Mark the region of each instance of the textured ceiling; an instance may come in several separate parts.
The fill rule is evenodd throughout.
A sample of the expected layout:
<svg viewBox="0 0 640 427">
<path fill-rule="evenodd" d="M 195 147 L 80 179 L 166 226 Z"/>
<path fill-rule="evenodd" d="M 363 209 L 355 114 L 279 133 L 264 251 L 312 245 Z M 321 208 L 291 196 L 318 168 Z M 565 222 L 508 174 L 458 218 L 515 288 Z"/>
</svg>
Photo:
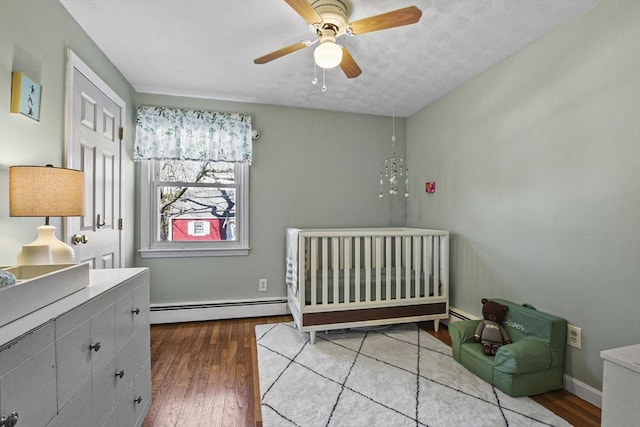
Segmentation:
<svg viewBox="0 0 640 427">
<path fill-rule="evenodd" d="M 363 71 L 357 79 L 347 79 L 339 68 L 326 71 L 327 92 L 322 93 L 319 84 L 314 86 L 313 46 L 262 65 L 254 65 L 253 59 L 285 46 L 314 38 L 303 19 L 282 0 L 59 0 L 138 92 L 190 96 L 390 116 L 394 103 L 396 116 L 406 117 L 521 49 L 554 28 L 593 7 L 599 0 L 351 0 L 350 5 L 350 20 L 356 20 L 415 4 L 424 12 L 417 24 L 350 37 L 342 36 L 338 42 L 347 47 Z"/>
</svg>

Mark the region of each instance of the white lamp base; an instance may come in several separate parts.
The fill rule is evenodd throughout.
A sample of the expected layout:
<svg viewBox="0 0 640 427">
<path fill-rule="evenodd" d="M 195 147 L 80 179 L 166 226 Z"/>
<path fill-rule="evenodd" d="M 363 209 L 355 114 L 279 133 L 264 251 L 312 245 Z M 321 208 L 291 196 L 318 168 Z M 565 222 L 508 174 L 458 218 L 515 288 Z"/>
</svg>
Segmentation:
<svg viewBox="0 0 640 427">
<path fill-rule="evenodd" d="M 55 235 L 56 227 L 48 225 L 38 226 L 38 236 L 36 240 L 24 246 L 18 256 L 18 265 L 62 264 L 71 264 L 75 263 L 75 255 L 73 249 L 65 243 L 57 239 Z M 50 251 L 50 258 L 47 257 L 46 250 L 42 250 L 41 246 L 47 246 Z"/>
</svg>

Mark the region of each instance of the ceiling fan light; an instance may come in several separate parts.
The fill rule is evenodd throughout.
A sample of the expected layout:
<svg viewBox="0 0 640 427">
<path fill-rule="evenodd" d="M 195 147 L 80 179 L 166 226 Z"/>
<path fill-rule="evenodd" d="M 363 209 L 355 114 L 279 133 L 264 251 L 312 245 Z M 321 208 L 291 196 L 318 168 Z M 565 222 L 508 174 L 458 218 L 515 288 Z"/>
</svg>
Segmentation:
<svg viewBox="0 0 640 427">
<path fill-rule="evenodd" d="M 337 66 L 341 63 L 342 59 L 343 52 L 341 47 L 336 44 L 332 42 L 325 42 L 316 47 L 314 54 L 314 58 L 317 65 L 322 68 L 328 69 L 333 68 Z"/>
</svg>

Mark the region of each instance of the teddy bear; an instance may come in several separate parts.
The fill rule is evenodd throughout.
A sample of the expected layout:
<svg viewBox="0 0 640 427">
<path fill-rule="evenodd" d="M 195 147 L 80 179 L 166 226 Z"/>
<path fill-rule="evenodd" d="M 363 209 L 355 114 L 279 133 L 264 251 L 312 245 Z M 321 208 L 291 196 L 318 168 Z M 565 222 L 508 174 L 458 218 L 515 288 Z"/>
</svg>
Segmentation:
<svg viewBox="0 0 640 427">
<path fill-rule="evenodd" d="M 474 339 L 483 345 L 483 352 L 487 355 L 494 356 L 499 348 L 504 344 L 510 344 L 511 340 L 508 334 L 501 324 L 505 317 L 508 307 L 482 297 L 482 311 L 483 319 L 476 328 Z"/>
</svg>

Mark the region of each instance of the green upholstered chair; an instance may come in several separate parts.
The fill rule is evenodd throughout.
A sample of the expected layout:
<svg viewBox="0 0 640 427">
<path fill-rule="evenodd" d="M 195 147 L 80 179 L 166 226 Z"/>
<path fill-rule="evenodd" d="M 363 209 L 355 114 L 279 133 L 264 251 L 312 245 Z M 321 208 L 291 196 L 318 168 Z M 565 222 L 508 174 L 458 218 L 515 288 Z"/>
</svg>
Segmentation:
<svg viewBox="0 0 640 427">
<path fill-rule="evenodd" d="M 475 329 L 480 321 L 475 320 L 452 322 L 448 326 L 451 337 L 454 358 L 469 370 L 494 386 L 511 396 L 525 396 L 538 394 L 563 388 L 564 362 L 566 343 L 567 324 L 566 320 L 537 310 L 529 305 L 519 305 L 509 301 L 498 299 L 493 300 L 509 307 L 503 325 L 513 343 L 500 347 L 494 357 L 485 355 L 482 349 L 482 345 L 474 340 Z"/>
</svg>

